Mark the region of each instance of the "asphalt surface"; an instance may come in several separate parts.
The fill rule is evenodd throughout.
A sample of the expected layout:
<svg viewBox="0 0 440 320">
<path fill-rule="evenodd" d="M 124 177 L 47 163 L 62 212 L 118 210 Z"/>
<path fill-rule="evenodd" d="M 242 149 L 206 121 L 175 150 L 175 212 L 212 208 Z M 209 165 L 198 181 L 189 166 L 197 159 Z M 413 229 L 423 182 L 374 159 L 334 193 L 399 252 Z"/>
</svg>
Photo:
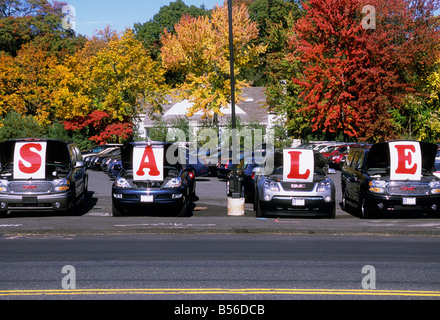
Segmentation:
<svg viewBox="0 0 440 320">
<path fill-rule="evenodd" d="M 81 215 L 68 217 L 49 213 L 12 213 L 7 218 L 0 220 L 0 235 L 8 236 L 21 235 L 54 235 L 77 234 L 81 235 L 142 234 L 258 234 L 363 235 L 399 235 L 440 236 L 440 219 L 432 218 L 427 218 L 418 214 L 413 214 L 389 216 L 379 219 L 361 220 L 356 212 L 343 212 L 339 205 L 341 200 L 340 189 L 340 172 L 331 175 L 337 188 L 337 204 L 336 219 L 308 218 L 298 217 L 282 218 L 278 217 L 262 218 L 256 218 L 251 204 L 247 203 L 245 207 L 245 214 L 241 216 L 228 216 L 228 202 L 225 192 L 225 181 L 214 177 L 203 177 L 197 178 L 197 194 L 199 199 L 194 204 L 191 218 L 179 218 L 163 212 L 154 212 L 144 215 L 113 217 L 111 213 L 111 182 L 103 172 L 89 170 L 89 192 L 86 209 Z"/>
</svg>

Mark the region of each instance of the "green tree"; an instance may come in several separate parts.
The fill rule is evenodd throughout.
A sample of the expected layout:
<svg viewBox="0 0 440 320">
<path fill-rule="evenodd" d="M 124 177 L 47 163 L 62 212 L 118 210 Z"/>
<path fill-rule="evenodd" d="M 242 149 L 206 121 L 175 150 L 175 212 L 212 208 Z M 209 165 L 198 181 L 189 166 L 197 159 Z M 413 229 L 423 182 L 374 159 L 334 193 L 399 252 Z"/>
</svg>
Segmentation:
<svg viewBox="0 0 440 320">
<path fill-rule="evenodd" d="M 136 23 L 133 28 L 137 39 L 143 42 L 146 48 L 148 48 L 151 54 L 153 59 L 157 59 L 160 53 L 161 45 L 161 37 L 166 29 L 169 32 L 174 33 L 174 27 L 184 15 L 188 15 L 192 17 L 206 16 L 210 13 L 205 9 L 203 5 L 200 8 L 193 5 L 188 6 L 181 0 L 177 0 L 169 3 L 169 5 L 161 7 L 158 13 L 154 15 L 152 19 L 144 23 Z"/>
</svg>

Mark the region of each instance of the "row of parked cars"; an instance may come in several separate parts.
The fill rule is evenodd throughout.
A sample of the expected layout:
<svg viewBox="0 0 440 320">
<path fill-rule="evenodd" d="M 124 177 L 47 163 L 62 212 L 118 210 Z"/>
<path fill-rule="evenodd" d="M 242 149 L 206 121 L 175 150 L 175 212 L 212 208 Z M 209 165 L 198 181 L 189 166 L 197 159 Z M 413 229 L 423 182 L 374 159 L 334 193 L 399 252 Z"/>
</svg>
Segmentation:
<svg viewBox="0 0 440 320">
<path fill-rule="evenodd" d="M 122 215 L 139 209 L 144 212 L 156 207 L 163 213 L 175 213 L 179 216 L 189 216 L 189 208 L 196 197 L 196 176 L 208 174 L 203 168 L 199 170 L 200 158 L 185 146 L 170 143 L 141 141 L 117 145 L 101 146 L 82 154 L 74 143 L 43 139 L 18 139 L 0 143 L 0 216 L 6 216 L 8 212 L 17 210 L 74 212 L 84 203 L 88 188 L 88 168 L 102 169 L 108 173 L 111 166 L 115 172 L 112 185 L 113 215 Z M 440 209 L 440 179 L 436 174 L 435 166 L 438 145 L 417 141 L 394 141 L 367 145 L 351 145 L 341 170 L 342 209 L 357 209 L 363 219 L 398 211 L 419 211 L 426 214 L 438 216 Z M 238 180 L 238 194 L 253 204 L 257 217 L 275 215 L 317 215 L 335 219 L 336 205 L 336 187 L 330 176 L 329 160 L 321 151 L 305 146 L 280 150 L 261 150 L 251 153 L 244 153 L 236 170 L 226 175 L 226 191 L 229 197 L 237 193 L 236 183 Z"/>
<path fill-rule="evenodd" d="M 428 215 L 439 216 L 440 211 L 440 182 L 436 159 L 438 148 L 436 144 L 414 141 L 394 141 L 374 144 L 333 145 L 334 149 L 343 148 L 349 149 L 340 165 L 341 173 L 342 208 L 344 211 L 356 210 L 362 218 L 373 218 L 395 212 L 420 212 Z M 335 185 L 329 175 L 331 161 L 321 149 L 328 147 L 328 144 L 319 149 L 316 143 L 277 151 L 267 157 L 264 163 L 246 160 L 242 161 L 238 167 L 237 176 L 230 172 L 227 178 L 227 194 L 233 196 L 230 186 L 234 179 L 239 180 L 242 194 L 246 201 L 252 203 L 257 216 L 273 215 L 277 216 L 288 215 L 325 216 L 331 218 L 335 218 Z"/>
</svg>

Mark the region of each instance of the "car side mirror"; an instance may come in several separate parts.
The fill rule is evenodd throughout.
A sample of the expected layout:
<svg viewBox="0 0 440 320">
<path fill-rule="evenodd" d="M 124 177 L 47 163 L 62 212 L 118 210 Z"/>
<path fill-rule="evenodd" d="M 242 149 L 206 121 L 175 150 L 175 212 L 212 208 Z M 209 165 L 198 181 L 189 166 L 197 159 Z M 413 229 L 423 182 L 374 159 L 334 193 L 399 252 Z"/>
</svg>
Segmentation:
<svg viewBox="0 0 440 320">
<path fill-rule="evenodd" d="M 85 167 L 85 162 L 81 160 L 80 161 L 76 161 L 74 168 L 80 168 Z"/>
</svg>

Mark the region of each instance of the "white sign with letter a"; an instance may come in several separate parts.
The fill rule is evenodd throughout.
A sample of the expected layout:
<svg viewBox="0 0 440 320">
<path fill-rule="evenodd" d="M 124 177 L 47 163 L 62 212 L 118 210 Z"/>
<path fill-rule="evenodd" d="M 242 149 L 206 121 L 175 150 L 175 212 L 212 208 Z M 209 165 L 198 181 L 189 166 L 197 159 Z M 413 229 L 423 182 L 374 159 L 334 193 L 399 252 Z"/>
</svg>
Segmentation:
<svg viewBox="0 0 440 320">
<path fill-rule="evenodd" d="M 137 147 L 133 148 L 133 180 L 138 181 L 143 181 L 147 180 L 154 181 L 163 181 L 164 177 L 164 149 L 161 147 L 144 146 L 146 147 Z"/>
</svg>

